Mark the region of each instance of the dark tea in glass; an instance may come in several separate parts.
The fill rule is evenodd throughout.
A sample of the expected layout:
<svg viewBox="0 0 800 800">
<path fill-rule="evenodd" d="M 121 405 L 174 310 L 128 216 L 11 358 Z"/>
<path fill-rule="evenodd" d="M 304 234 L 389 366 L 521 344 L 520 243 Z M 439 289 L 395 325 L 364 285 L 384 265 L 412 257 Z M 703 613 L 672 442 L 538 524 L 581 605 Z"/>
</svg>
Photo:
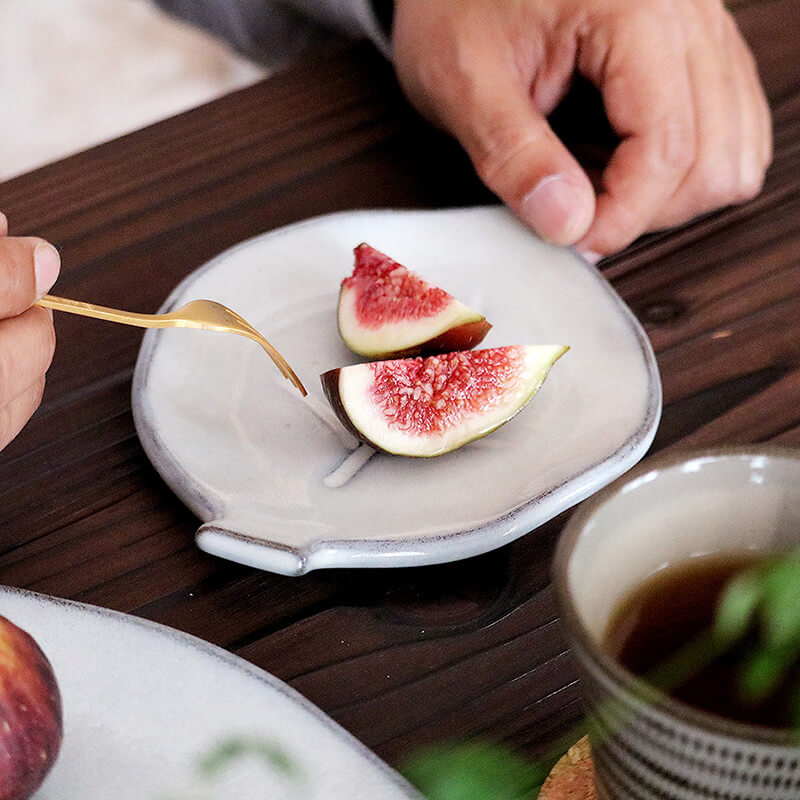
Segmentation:
<svg viewBox="0 0 800 800">
<path fill-rule="evenodd" d="M 611 655 L 630 671 L 646 680 L 689 642 L 699 642 L 709 636 L 720 596 L 729 581 L 744 570 L 753 567 L 768 556 L 752 553 L 699 556 L 667 567 L 648 578 L 618 604 L 606 630 L 604 644 Z M 773 728 L 791 728 L 797 721 L 796 699 L 800 693 L 800 667 L 797 660 L 786 672 L 777 690 L 763 700 L 751 701 L 742 689 L 742 668 L 759 648 L 758 632 L 755 625 L 750 632 L 726 651 L 697 666 L 693 674 L 674 685 L 662 687 L 669 695 L 691 706 L 733 720 Z"/>
</svg>

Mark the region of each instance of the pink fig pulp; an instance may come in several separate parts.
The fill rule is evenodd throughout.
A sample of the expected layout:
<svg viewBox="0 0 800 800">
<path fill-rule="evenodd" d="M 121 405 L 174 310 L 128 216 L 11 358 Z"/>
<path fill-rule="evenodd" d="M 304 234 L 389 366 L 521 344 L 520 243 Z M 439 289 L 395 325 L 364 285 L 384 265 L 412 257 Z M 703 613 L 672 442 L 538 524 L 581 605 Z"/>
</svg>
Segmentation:
<svg viewBox="0 0 800 800">
<path fill-rule="evenodd" d="M 405 267 L 369 245 L 362 243 L 355 250 L 354 273 L 342 282 L 338 307 L 338 324 L 340 333 L 347 346 L 357 354 L 376 359 L 394 358 L 472 348 L 482 341 L 491 326 L 482 315 L 470 309 L 447 292 L 427 282 Z"/>
</svg>

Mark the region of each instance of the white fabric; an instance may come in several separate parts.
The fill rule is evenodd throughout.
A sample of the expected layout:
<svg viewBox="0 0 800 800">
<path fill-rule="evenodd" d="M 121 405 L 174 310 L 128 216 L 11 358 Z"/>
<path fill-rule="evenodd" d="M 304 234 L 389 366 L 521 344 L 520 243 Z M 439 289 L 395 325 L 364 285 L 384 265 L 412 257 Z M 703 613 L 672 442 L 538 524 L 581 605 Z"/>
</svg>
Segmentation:
<svg viewBox="0 0 800 800">
<path fill-rule="evenodd" d="M 260 79 L 268 70 L 235 54 L 222 41 L 160 12 L 147 0 L 0 0 L 0 179 L 4 179 L 175 114 Z"/>
<path fill-rule="evenodd" d="M 159 11 L 151 0 L 0 0 L 0 181 L 201 104 L 260 79 L 276 68 L 331 38 L 331 31 L 355 38 L 370 38 L 387 57 L 390 45 L 374 15 L 370 0 L 154 0 L 172 15 Z"/>
</svg>

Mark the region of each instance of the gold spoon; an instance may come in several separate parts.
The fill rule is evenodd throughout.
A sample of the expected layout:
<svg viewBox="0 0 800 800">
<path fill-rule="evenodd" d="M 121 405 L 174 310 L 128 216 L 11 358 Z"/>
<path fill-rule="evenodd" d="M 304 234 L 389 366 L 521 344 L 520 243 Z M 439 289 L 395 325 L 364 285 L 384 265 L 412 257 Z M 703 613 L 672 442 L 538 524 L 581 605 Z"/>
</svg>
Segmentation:
<svg viewBox="0 0 800 800">
<path fill-rule="evenodd" d="M 282 355 L 254 328 L 235 312 L 220 303 L 208 300 L 194 300 L 180 308 L 165 314 L 148 314 L 129 312 L 49 295 L 45 295 L 38 301 L 38 305 L 64 312 L 145 328 L 158 328 L 183 327 L 234 333 L 247 337 L 258 343 L 267 353 L 284 376 L 306 397 L 307 393 L 302 383 Z"/>
</svg>

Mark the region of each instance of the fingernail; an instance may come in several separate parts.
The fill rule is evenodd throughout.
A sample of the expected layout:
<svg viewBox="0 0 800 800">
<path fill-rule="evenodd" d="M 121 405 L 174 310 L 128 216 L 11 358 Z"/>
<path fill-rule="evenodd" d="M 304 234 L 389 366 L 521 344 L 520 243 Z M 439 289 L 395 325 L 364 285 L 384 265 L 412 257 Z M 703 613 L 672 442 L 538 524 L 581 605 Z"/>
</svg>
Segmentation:
<svg viewBox="0 0 800 800">
<path fill-rule="evenodd" d="M 0 231 L 8 231 L 8 220 L 6 215 L 2 212 L 0 212 Z"/>
<path fill-rule="evenodd" d="M 580 255 L 587 261 L 592 264 L 596 264 L 600 261 L 603 256 L 600 254 L 593 251 L 585 251 L 579 250 Z"/>
<path fill-rule="evenodd" d="M 551 175 L 542 179 L 523 199 L 521 205 L 521 212 L 524 219 L 541 237 L 556 244 L 572 244 L 583 232 L 582 227 L 584 214 L 581 195 L 569 179 L 561 175 Z"/>
<path fill-rule="evenodd" d="M 57 280 L 60 270 L 60 257 L 58 252 L 54 246 L 46 242 L 41 242 L 36 247 L 34 251 L 34 258 L 36 289 L 37 298 L 40 298 L 47 293 Z"/>
</svg>

